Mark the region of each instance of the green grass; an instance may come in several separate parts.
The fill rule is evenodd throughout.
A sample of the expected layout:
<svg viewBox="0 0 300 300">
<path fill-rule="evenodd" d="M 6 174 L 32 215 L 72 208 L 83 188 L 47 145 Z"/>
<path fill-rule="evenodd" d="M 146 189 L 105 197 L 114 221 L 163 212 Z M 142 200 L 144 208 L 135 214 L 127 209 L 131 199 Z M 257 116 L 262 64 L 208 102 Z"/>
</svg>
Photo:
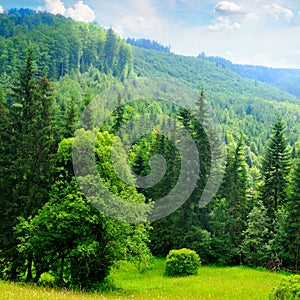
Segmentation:
<svg viewBox="0 0 300 300">
<path fill-rule="evenodd" d="M 156 259 L 150 270 L 141 274 L 130 264 L 125 262 L 121 263 L 119 269 L 113 271 L 110 277 L 117 288 L 114 292 L 92 293 L 76 292 L 24 285 L 9 283 L 0 281 L 0 299 L 11 300 L 19 299 L 26 300 L 54 300 L 66 299 L 70 300 L 91 299 L 99 300 L 122 299 L 141 299 L 145 300 L 158 299 L 193 299 L 197 300 L 206 299 L 267 299 L 271 289 L 279 284 L 283 275 L 278 273 L 274 273 L 263 270 L 257 270 L 244 267 L 220 267 L 204 266 L 200 267 L 197 276 L 192 276 L 180 278 L 168 278 L 163 275 L 165 263 L 164 259 Z"/>
</svg>

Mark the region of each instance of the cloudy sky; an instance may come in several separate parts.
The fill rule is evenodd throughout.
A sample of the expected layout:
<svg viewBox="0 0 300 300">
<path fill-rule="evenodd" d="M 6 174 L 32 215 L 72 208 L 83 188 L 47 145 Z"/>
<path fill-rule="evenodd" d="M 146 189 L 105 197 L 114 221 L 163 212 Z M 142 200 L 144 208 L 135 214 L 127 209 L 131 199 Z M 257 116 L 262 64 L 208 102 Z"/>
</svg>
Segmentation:
<svg viewBox="0 0 300 300">
<path fill-rule="evenodd" d="M 76 0 L 0 0 L 0 12 L 13 7 L 26 7 L 35 9 L 46 10 L 52 13 L 64 15 L 80 21 L 91 22 L 95 21 L 105 28 L 111 27 L 122 37 L 147 38 L 156 40 L 165 45 L 171 44 L 171 51 L 179 54 L 190 55 L 197 55 L 202 52 L 208 55 L 221 56 L 237 63 L 283 67 L 300 68 L 300 0 L 238 0 L 228 1 L 206 0 L 87 0 L 80 1 Z"/>
</svg>

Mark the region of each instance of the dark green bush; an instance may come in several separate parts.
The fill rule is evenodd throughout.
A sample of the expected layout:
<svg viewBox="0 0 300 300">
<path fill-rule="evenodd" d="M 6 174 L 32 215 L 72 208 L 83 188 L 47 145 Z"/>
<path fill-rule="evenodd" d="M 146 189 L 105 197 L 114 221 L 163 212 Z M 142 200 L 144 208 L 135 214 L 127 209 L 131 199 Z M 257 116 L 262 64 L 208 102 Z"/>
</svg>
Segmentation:
<svg viewBox="0 0 300 300">
<path fill-rule="evenodd" d="M 197 271 L 201 264 L 200 258 L 196 252 L 192 250 L 184 248 L 183 249 L 177 250 L 171 250 L 168 255 L 167 258 L 166 263 L 165 274 L 168 276 L 182 276 L 193 275 L 197 274 Z"/>
<path fill-rule="evenodd" d="M 300 299 L 300 276 L 298 275 L 293 275 L 295 276 L 290 276 L 283 279 L 278 287 L 273 290 L 269 297 L 270 300 L 293 300 Z"/>
</svg>

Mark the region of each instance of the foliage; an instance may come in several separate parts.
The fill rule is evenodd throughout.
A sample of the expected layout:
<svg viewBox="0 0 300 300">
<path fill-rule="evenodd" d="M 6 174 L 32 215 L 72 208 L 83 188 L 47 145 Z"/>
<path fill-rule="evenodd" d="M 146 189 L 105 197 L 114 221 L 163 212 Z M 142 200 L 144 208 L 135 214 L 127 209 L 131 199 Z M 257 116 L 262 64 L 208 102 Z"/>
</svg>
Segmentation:
<svg viewBox="0 0 300 300">
<path fill-rule="evenodd" d="M 266 266 L 276 270 L 284 268 L 298 270 L 299 252 L 299 156 L 300 112 L 299 99 L 283 91 L 258 81 L 242 78 L 221 59 L 211 60 L 204 56 L 186 57 L 164 52 L 132 47 L 120 39 L 112 29 L 104 30 L 96 24 L 87 24 L 41 12 L 36 13 L 28 9 L 14 10 L 0 15 L 0 174 L 0 262 L 1 276 L 6 279 L 36 282 L 47 276 L 53 276 L 54 284 L 68 287 L 94 289 L 104 285 L 103 281 L 120 258 L 130 261 L 141 273 L 151 269 L 152 254 L 165 257 L 171 249 L 189 248 L 200 255 L 202 263 L 216 263 L 222 265 L 245 264 L 251 266 Z M 123 105 L 121 95 L 114 100 L 106 99 L 98 103 L 97 112 L 104 116 L 110 115 L 101 128 L 76 130 L 80 116 L 93 99 L 107 88 L 136 75 L 141 76 L 157 76 L 182 82 L 200 91 L 196 104 L 188 110 L 160 100 L 139 99 Z M 151 224 L 143 224 L 149 211 L 136 203 L 153 203 L 175 188 L 181 171 L 181 158 L 177 148 L 181 133 L 189 133 L 193 139 L 199 153 L 200 169 L 195 171 L 196 161 L 188 160 L 187 182 L 194 174 L 197 178 L 196 188 L 184 204 L 169 216 Z M 209 141 L 203 125 L 209 122 L 209 101 L 224 129 L 227 146 L 227 162 L 223 183 L 215 199 L 204 208 L 199 208 L 199 201 L 211 171 L 211 151 L 215 141 Z M 84 148 L 91 144 L 96 173 L 93 177 L 88 171 L 76 181 L 72 164 L 72 147 L 74 143 Z M 92 199 L 92 203 L 101 209 L 109 207 L 111 215 L 121 214 L 132 217 L 136 225 L 112 220 L 94 208 L 79 188 L 78 182 L 94 191 L 96 174 L 101 176 L 106 192 Z M 165 171 L 155 185 L 135 188 L 137 180 L 133 174 L 147 178 L 152 169 Z M 124 206 L 113 206 L 112 195 L 118 196 Z M 162 167 L 161 160 L 151 160 L 155 154 L 164 156 L 166 168 Z M 140 137 L 131 144 L 131 136 L 121 130 L 127 125 L 133 137 Z M 107 111 L 110 104 L 118 107 L 112 112 Z M 134 123 L 142 117 L 144 123 L 140 126 Z M 145 93 L 152 90 L 152 86 L 145 86 Z M 85 116 L 85 121 L 92 120 L 91 114 Z M 190 105 L 190 99 L 184 99 L 184 105 Z M 116 135 L 122 131 L 122 142 Z M 150 134 L 141 136 L 146 128 Z M 157 46 L 155 42 L 150 42 L 152 48 Z M 132 91 L 129 86 L 128 97 Z"/>
<path fill-rule="evenodd" d="M 36 53 L 39 66 L 43 72 L 47 72 L 49 78 L 53 79 L 57 79 L 74 71 L 86 72 L 90 66 L 94 66 L 99 70 L 107 74 L 111 74 L 121 79 L 126 79 L 132 71 L 133 58 L 130 47 L 123 41 L 110 29 L 106 32 L 99 26 L 95 24 L 88 24 L 81 22 L 75 22 L 70 19 L 43 12 L 26 11 L 22 10 L 12 10 L 7 14 L 0 14 L 0 21 L 1 30 L 0 39 L 0 73 L 5 71 L 10 74 L 14 72 L 13 68 L 20 64 L 25 54 L 24 51 L 31 45 Z"/>
<path fill-rule="evenodd" d="M 266 209 L 260 200 L 253 208 L 249 214 L 247 220 L 247 229 L 243 232 L 244 238 L 241 244 L 241 252 L 243 260 L 247 265 L 253 267 L 264 266 L 269 262 L 270 249 L 268 245 L 269 235 L 269 227 L 270 221 L 268 217 Z"/>
<path fill-rule="evenodd" d="M 280 284 L 277 288 L 273 290 L 269 297 L 270 300 L 295 300 L 300 298 L 300 276 L 298 275 L 293 275 L 295 276 L 291 276 L 283 278 Z"/>
<path fill-rule="evenodd" d="M 230 243 L 230 258 L 228 263 L 235 264 L 240 262 L 238 251 L 242 239 L 241 232 L 246 229 L 246 218 L 250 211 L 251 204 L 247 196 L 248 184 L 248 180 L 247 167 L 245 159 L 243 138 L 241 136 L 236 145 L 232 142 L 234 145 L 229 144 L 228 148 L 227 159 L 223 181 L 217 196 L 222 199 L 220 204 L 213 211 L 212 216 L 213 226 L 212 230 L 215 231 L 216 236 L 214 240 L 216 243 L 217 248 L 220 237 L 225 242 L 224 249 L 226 252 L 226 240 L 229 239 Z M 225 254 L 224 260 L 228 259 Z M 219 223 L 221 219 L 223 222 Z"/>
<path fill-rule="evenodd" d="M 35 273 L 34 281 L 38 282 L 41 275 L 46 272 L 51 272 L 57 285 L 80 289 L 92 289 L 98 286 L 108 275 L 111 268 L 117 260 L 127 258 L 135 262 L 139 258 L 138 265 L 140 269 L 147 263 L 149 252 L 146 245 L 147 241 L 147 227 L 141 224 L 133 225 L 123 222 L 118 222 L 105 215 L 92 206 L 79 189 L 71 167 L 73 138 L 63 140 L 60 144 L 58 152 L 58 171 L 55 182 L 50 193 L 50 199 L 33 219 L 20 218 L 20 223 L 15 227 L 19 242 L 18 249 L 25 261 L 30 254 L 34 263 Z M 96 146 L 96 155 L 108 161 L 108 147 L 111 147 L 112 139 L 109 135 L 103 135 L 99 133 L 98 142 Z M 108 176 L 110 187 L 119 194 L 132 199 L 138 197 L 137 193 L 132 190 L 130 195 L 125 193 L 125 188 Z M 110 168 L 101 170 L 102 174 L 111 172 Z"/>
<path fill-rule="evenodd" d="M 171 250 L 167 257 L 166 262 L 165 274 L 168 276 L 179 276 L 196 275 L 201 264 L 200 258 L 196 252 L 192 250 L 184 248 L 183 248 L 179 250 Z"/>
<path fill-rule="evenodd" d="M 243 78 L 229 69 L 203 58 L 187 57 L 170 53 L 164 53 L 156 51 L 133 47 L 134 61 L 135 71 L 139 76 L 160 77 L 178 81 L 198 90 L 204 88 L 207 100 L 212 107 L 219 121 L 226 132 L 233 134 L 235 140 L 238 140 L 242 131 L 245 138 L 245 144 L 254 155 L 251 154 L 252 165 L 259 166 L 256 156 L 262 154 L 265 145 L 265 141 L 271 131 L 271 127 L 276 120 L 276 113 L 280 114 L 287 124 L 287 130 L 286 134 L 292 145 L 298 140 L 300 132 L 300 118 L 299 99 L 296 97 L 279 89 L 258 81 Z"/>
<path fill-rule="evenodd" d="M 3 136 L 7 138 L 2 150 L 4 155 L 2 179 L 0 190 L 6 190 L 10 192 L 1 193 L 1 198 L 3 199 L 1 217 L 3 223 L 0 234 L 1 236 L 0 250 L 4 266 L 3 275 L 7 278 L 15 280 L 19 277 L 23 270 L 24 264 L 19 261 L 16 249 L 17 242 L 12 229 L 16 224 L 18 216 L 22 216 L 26 218 L 35 214 L 47 202 L 48 192 L 53 180 L 53 157 L 56 150 L 57 141 L 54 136 L 55 127 L 54 100 L 52 87 L 46 78 L 37 76 L 32 49 L 29 49 L 24 66 L 20 70 L 9 99 L 7 107 L 8 111 L 5 116 L 7 121 L 4 129 Z M 32 267 L 32 260 L 29 254 L 27 268 L 27 282 L 32 279 L 31 269 Z"/>
<path fill-rule="evenodd" d="M 291 165 L 290 158 L 291 160 L 291 154 L 289 148 L 288 142 L 284 134 L 284 123 L 279 115 L 273 127 L 272 134 L 268 142 L 262 164 L 263 170 L 263 183 L 261 197 L 270 217 L 274 218 L 276 211 L 282 206 L 286 204 L 287 198 L 286 190 L 288 183 L 288 177 Z"/>
</svg>

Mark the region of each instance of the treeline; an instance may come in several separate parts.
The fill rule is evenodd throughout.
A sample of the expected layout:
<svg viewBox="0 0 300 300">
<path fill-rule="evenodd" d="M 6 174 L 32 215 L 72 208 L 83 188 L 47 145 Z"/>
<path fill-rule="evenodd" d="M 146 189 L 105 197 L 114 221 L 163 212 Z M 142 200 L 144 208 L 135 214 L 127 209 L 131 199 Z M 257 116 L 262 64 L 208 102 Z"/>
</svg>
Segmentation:
<svg viewBox="0 0 300 300">
<path fill-rule="evenodd" d="M 1 28 L 0 39 L 0 74 L 6 73 L 9 75 L 16 71 L 16 66 L 20 66 L 26 55 L 26 50 L 29 46 L 34 49 L 41 72 L 47 73 L 50 79 L 56 80 L 60 77 L 75 71 L 86 72 L 90 66 L 94 66 L 100 71 L 106 74 L 110 74 L 123 80 L 127 78 L 133 70 L 133 61 L 132 52 L 130 46 L 120 39 L 112 29 L 105 31 L 98 25 L 72 21 L 61 16 L 56 16 L 42 12 L 37 13 L 27 9 L 12 10 L 5 14 L 0 14 L 0 24 Z"/>
<path fill-rule="evenodd" d="M 137 39 L 127 38 L 126 41 L 129 44 L 133 46 L 140 47 L 146 49 L 150 49 L 162 52 L 170 52 L 171 47 L 169 46 L 164 46 L 156 41 L 152 41 L 148 39 Z"/>
<path fill-rule="evenodd" d="M 199 201 L 206 185 L 211 169 L 211 147 L 206 134 L 189 112 L 181 109 L 176 114 L 177 121 L 173 124 L 175 138 L 184 127 L 192 135 L 197 147 L 201 164 L 196 187 L 189 199 L 173 213 L 165 218 L 152 223 L 149 246 L 153 255 L 165 257 L 171 249 L 189 248 L 196 251 L 204 264 L 237 265 L 243 264 L 253 267 L 264 267 L 274 270 L 284 269 L 298 272 L 300 238 L 299 187 L 300 156 L 292 153 L 290 143 L 286 138 L 284 122 L 279 115 L 272 127 L 272 132 L 265 146 L 260 169 L 250 167 L 246 160 L 246 148 L 244 143 L 245 137 L 241 136 L 238 140 L 232 139 L 228 141 L 227 150 L 227 161 L 223 181 L 218 192 L 212 201 L 205 208 L 200 208 Z M 169 139 L 161 135 L 159 130 L 154 130 L 151 136 L 135 144 L 131 154 L 131 165 L 136 174 L 145 176 L 150 172 L 149 161 L 153 154 L 161 154 L 166 158 L 168 167 L 162 180 L 156 186 L 139 189 L 148 199 L 158 200 L 171 191 L 178 182 L 180 170 L 180 161 L 182 157 L 174 150 Z M 206 103 L 204 93 L 201 91 L 193 116 L 200 116 L 206 124 Z M 195 170 L 195 161 L 190 161 L 190 169 Z"/>
</svg>

